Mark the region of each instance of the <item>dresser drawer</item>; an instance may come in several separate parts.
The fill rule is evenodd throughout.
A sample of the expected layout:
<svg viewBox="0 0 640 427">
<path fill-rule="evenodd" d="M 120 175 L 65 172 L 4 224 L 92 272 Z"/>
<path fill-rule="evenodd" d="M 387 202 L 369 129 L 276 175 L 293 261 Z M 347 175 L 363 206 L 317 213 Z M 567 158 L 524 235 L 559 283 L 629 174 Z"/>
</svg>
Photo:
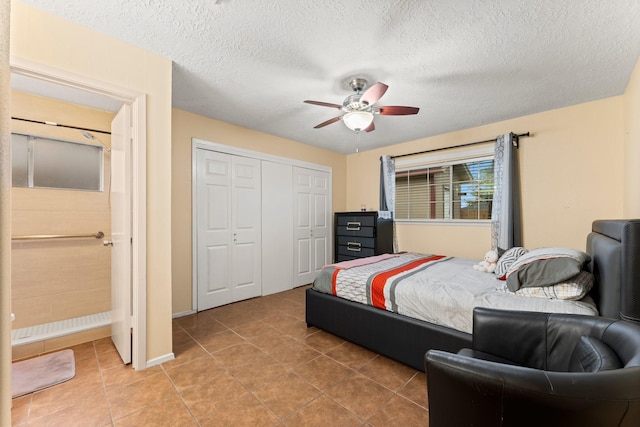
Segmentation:
<svg viewBox="0 0 640 427">
<path fill-rule="evenodd" d="M 337 240 L 338 245 L 360 247 L 375 248 L 375 239 L 372 237 L 345 236 L 339 235 Z"/>
<path fill-rule="evenodd" d="M 374 216 L 366 215 L 342 215 L 338 216 L 337 225 L 340 226 L 344 226 L 353 230 L 363 227 L 374 227 L 376 218 Z"/>
<path fill-rule="evenodd" d="M 335 229 L 338 236 L 350 236 L 371 237 L 375 237 L 375 227 L 360 227 L 350 226 L 352 227 L 344 226 L 339 226 Z"/>
<path fill-rule="evenodd" d="M 358 258 L 365 257 L 374 256 L 376 251 L 372 248 L 359 247 L 352 245 L 347 246 L 345 245 L 338 245 L 338 254 L 340 255 L 354 257 Z"/>
</svg>

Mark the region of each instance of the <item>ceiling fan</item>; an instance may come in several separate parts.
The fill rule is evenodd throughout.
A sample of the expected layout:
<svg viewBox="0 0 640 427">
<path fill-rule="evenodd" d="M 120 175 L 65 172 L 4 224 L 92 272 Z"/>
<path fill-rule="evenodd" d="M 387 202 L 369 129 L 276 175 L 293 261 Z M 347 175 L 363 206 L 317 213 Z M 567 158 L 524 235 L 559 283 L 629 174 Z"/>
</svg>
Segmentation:
<svg viewBox="0 0 640 427">
<path fill-rule="evenodd" d="M 363 131 L 368 132 L 375 130 L 375 126 L 373 120 L 375 114 L 388 115 L 410 115 L 417 114 L 420 109 L 416 107 L 400 106 L 373 106 L 385 93 L 389 87 L 385 83 L 378 82 L 368 88 L 366 91 L 362 92 L 368 84 L 367 80 L 362 78 L 354 78 L 348 83 L 355 93 L 345 98 L 342 105 L 318 101 L 307 100 L 303 101 L 306 103 L 338 109 L 344 111 L 344 114 L 328 120 L 315 126 L 316 129 L 323 127 L 336 122 L 342 120 L 348 128 L 357 132 Z"/>
</svg>

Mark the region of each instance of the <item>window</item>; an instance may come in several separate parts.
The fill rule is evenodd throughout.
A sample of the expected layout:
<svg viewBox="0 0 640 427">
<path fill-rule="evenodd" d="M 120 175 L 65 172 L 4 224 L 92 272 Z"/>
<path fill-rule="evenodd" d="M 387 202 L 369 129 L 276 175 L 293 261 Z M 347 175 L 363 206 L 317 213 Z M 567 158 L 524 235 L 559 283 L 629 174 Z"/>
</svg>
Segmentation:
<svg viewBox="0 0 640 427">
<path fill-rule="evenodd" d="M 104 154 L 102 146 L 92 145 L 20 134 L 12 134 L 12 185 L 16 187 L 37 187 L 99 191 L 103 190 L 103 168 Z"/>
<path fill-rule="evenodd" d="M 400 220 L 489 220 L 491 216 L 494 182 L 494 163 L 493 158 L 481 158 L 479 159 L 465 160 L 401 169 L 396 169 L 395 219 Z"/>
</svg>

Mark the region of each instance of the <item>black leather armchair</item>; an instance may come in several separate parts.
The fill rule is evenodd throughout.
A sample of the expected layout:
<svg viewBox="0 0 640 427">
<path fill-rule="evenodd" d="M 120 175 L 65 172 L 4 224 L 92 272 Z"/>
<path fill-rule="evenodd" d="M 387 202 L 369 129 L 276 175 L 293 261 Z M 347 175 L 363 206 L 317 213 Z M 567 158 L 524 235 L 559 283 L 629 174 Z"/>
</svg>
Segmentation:
<svg viewBox="0 0 640 427">
<path fill-rule="evenodd" d="M 640 323 L 587 316 L 497 310 L 477 307 L 474 314 L 472 349 L 463 349 L 457 354 L 434 350 L 427 351 L 425 358 L 428 389 L 430 427 L 451 426 L 582 426 L 640 426 Z"/>
</svg>

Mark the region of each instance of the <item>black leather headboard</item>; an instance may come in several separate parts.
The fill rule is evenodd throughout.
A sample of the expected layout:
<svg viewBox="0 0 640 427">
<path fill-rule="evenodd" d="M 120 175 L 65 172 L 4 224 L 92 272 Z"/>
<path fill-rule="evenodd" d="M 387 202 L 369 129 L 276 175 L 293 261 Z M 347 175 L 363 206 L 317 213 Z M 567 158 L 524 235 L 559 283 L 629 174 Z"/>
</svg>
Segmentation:
<svg viewBox="0 0 640 427">
<path fill-rule="evenodd" d="M 592 293 L 594 299 L 598 305 L 601 316 L 640 322 L 640 219 L 634 220 L 598 220 L 593 222 L 592 230 L 587 239 L 587 251 L 591 257 L 590 267 L 596 278 L 596 287 Z"/>
</svg>

